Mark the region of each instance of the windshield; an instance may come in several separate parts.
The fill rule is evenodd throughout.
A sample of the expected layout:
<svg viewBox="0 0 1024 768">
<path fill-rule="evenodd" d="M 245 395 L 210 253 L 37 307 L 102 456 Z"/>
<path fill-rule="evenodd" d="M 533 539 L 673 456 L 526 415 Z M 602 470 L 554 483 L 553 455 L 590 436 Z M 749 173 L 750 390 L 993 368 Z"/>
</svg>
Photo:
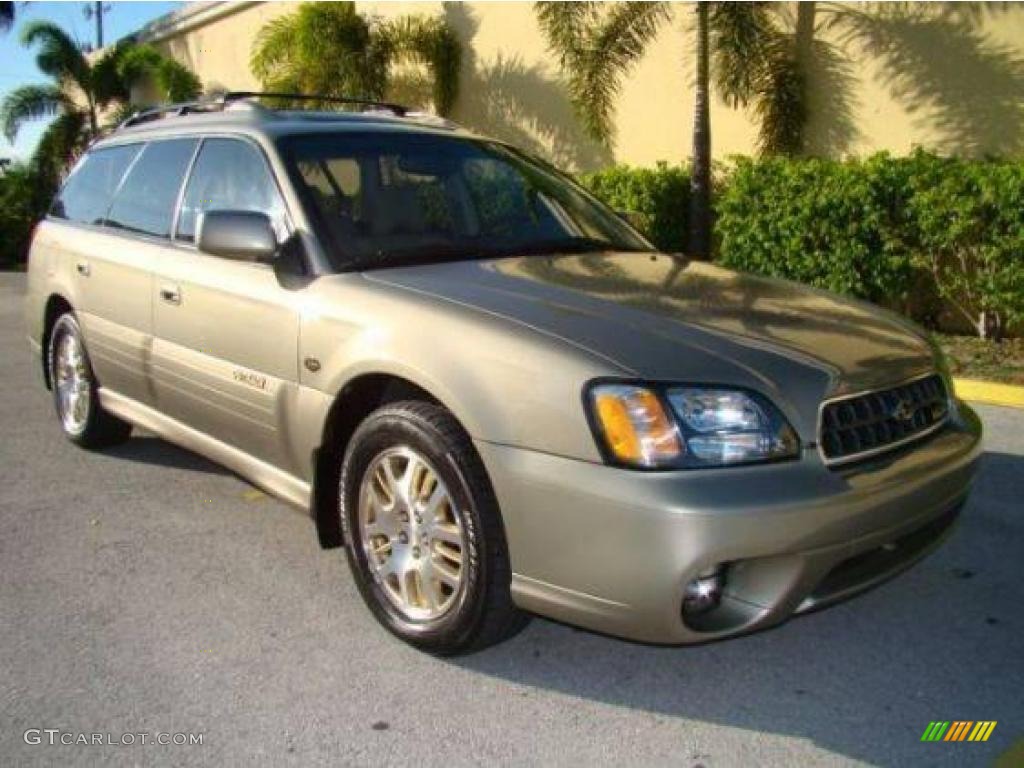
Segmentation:
<svg viewBox="0 0 1024 768">
<path fill-rule="evenodd" d="M 338 269 L 383 267 L 451 260 L 479 259 L 508 255 L 597 251 L 650 251 L 654 248 L 619 217 L 563 174 L 506 146 L 492 142 L 428 134 L 346 133 L 292 135 L 283 141 L 283 154 L 312 220 Z"/>
</svg>

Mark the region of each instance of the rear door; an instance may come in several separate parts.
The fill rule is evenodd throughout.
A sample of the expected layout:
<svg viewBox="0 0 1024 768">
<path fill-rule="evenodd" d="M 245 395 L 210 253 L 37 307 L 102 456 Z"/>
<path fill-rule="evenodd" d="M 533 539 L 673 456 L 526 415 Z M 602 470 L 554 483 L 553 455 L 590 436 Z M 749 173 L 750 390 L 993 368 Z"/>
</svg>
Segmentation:
<svg viewBox="0 0 1024 768">
<path fill-rule="evenodd" d="M 51 213 L 51 219 L 76 224 L 60 236 L 66 272 L 74 282 L 74 302 L 97 378 L 105 387 L 144 403 L 152 403 L 152 391 L 147 377 L 152 334 L 151 267 L 169 243 L 169 227 L 184 171 L 197 142 L 173 140 L 102 147 L 90 152 L 69 178 Z"/>
<path fill-rule="evenodd" d="M 283 201 L 261 149 L 247 138 L 204 138 L 185 188 L 175 238 L 176 250 L 155 267 L 153 377 L 159 408 L 180 421 L 274 465 L 290 470 L 283 413 L 296 392 L 298 377 L 299 292 L 281 287 L 270 264 L 235 261 L 204 254 L 194 248 L 201 215 L 207 210 L 239 210 L 265 212 L 273 221 L 280 243 L 290 236 Z"/>
</svg>

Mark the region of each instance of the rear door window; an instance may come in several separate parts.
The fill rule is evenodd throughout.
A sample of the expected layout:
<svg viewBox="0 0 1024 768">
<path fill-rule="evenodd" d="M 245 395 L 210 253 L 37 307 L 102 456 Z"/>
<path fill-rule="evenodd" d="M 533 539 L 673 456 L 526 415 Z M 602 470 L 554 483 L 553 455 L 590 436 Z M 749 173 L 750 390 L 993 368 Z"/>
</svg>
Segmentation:
<svg viewBox="0 0 1024 768">
<path fill-rule="evenodd" d="M 85 224 L 101 224 L 116 190 L 130 164 L 141 149 L 142 144 L 131 144 L 97 149 L 89 152 L 71 174 L 49 212 L 53 217 Z"/>
<path fill-rule="evenodd" d="M 184 195 L 175 238 L 187 242 L 194 242 L 202 214 L 209 210 L 258 212 L 268 215 L 280 243 L 287 239 L 284 204 L 260 150 L 247 142 L 235 139 L 212 138 L 204 141 L 192 170 Z"/>
<path fill-rule="evenodd" d="M 169 237 L 176 205 L 185 174 L 198 142 L 196 139 L 174 139 L 150 142 L 131 168 L 116 194 L 105 222 L 109 226 L 158 237 Z"/>
</svg>

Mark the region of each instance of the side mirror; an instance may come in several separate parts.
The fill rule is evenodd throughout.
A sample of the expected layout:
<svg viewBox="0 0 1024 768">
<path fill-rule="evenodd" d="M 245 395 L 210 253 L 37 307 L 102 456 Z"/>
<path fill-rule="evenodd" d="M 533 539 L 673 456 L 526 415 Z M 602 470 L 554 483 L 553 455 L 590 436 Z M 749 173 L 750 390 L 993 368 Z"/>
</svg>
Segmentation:
<svg viewBox="0 0 1024 768">
<path fill-rule="evenodd" d="M 278 247 L 276 236 L 268 216 L 261 212 L 212 210 L 202 215 L 199 230 L 197 246 L 200 251 L 228 259 L 253 262 L 268 261 L 276 254 Z"/>
</svg>

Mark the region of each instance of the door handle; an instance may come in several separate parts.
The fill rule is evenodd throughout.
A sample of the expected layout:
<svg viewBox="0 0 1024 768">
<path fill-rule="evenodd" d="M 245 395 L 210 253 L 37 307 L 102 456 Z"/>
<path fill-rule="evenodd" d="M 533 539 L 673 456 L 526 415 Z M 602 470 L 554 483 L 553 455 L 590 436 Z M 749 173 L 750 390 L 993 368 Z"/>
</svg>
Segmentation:
<svg viewBox="0 0 1024 768">
<path fill-rule="evenodd" d="M 159 292 L 160 298 L 167 303 L 175 305 L 179 305 L 181 301 L 180 289 L 174 285 L 165 285 L 160 287 Z"/>
<path fill-rule="evenodd" d="M 78 261 L 76 264 L 76 269 L 79 274 L 83 276 L 87 277 L 91 274 L 91 269 L 90 264 L 86 261 Z"/>
</svg>

